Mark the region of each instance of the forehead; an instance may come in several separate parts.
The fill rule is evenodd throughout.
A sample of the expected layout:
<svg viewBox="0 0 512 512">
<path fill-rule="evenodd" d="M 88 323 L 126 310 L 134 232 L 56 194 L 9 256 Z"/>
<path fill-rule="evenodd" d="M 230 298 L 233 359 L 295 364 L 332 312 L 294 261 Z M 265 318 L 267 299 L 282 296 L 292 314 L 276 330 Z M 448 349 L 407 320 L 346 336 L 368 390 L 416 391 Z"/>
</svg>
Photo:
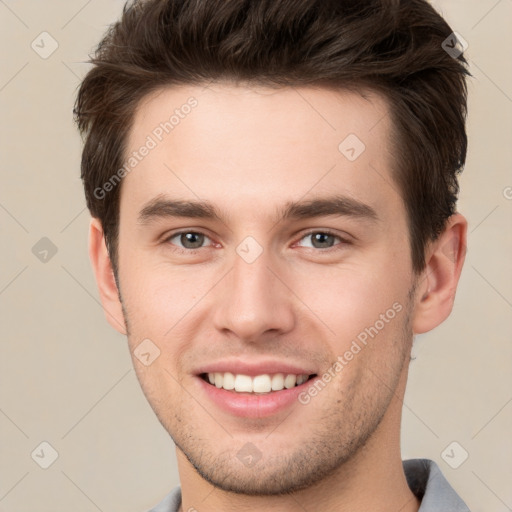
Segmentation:
<svg viewBox="0 0 512 512">
<path fill-rule="evenodd" d="M 393 161 L 390 142 L 391 132 L 390 118 L 385 98 L 371 92 L 359 93 L 343 90 L 331 90 L 323 88 L 288 88 L 274 89 L 216 83 L 208 86 L 184 86 L 163 88 L 147 96 L 138 106 L 128 139 L 125 162 L 131 160 L 121 193 L 121 203 L 141 206 L 150 199 L 164 193 L 179 199 L 205 198 L 244 211 L 257 211 L 310 194 L 319 195 L 335 190 L 377 206 L 395 196 L 393 201 L 400 200 L 391 176 Z"/>
</svg>

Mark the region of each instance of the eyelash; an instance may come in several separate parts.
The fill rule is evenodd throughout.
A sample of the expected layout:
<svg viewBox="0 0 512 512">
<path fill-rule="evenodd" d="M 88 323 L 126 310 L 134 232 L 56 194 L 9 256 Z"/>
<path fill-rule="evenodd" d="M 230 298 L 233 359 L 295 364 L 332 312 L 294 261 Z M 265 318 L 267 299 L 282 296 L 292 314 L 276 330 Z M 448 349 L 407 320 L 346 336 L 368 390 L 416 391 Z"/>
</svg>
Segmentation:
<svg viewBox="0 0 512 512">
<path fill-rule="evenodd" d="M 163 240 L 163 244 L 169 244 L 171 239 L 183 234 L 189 234 L 191 233 L 199 235 L 203 235 L 209 239 L 211 238 L 201 231 L 185 230 L 183 231 L 175 232 L 168 236 Z M 194 254 L 198 251 L 206 247 L 201 247 L 194 249 L 189 249 L 177 246 L 172 249 L 179 253 L 190 254 Z"/>
<path fill-rule="evenodd" d="M 341 250 L 339 246 L 349 245 L 351 243 L 346 239 L 328 229 L 319 230 L 318 228 L 314 230 L 311 230 L 303 234 L 299 240 L 300 241 L 309 236 L 319 233 L 335 237 L 340 243 L 334 245 L 334 246 L 326 248 L 320 248 L 308 247 L 308 249 L 314 249 L 318 252 L 326 253 L 337 250 Z M 170 243 L 170 240 L 179 235 L 192 233 L 195 234 L 202 235 L 211 240 L 208 235 L 200 231 L 186 230 L 182 231 L 176 232 L 168 236 L 163 241 L 163 243 Z M 207 247 L 201 247 L 193 249 L 183 248 L 175 245 L 175 251 L 186 254 L 194 254 L 198 251 Z"/>
<path fill-rule="evenodd" d="M 310 231 L 305 233 L 300 239 L 301 240 L 308 236 L 313 235 L 311 234 L 319 233 L 332 236 L 337 239 L 338 239 L 340 243 L 336 244 L 332 247 L 323 249 L 323 251 L 328 251 L 329 249 L 334 250 L 337 246 L 342 245 L 348 245 L 350 242 L 346 239 L 342 237 L 334 232 L 328 229 L 320 230 L 316 229 L 318 230 L 312 230 Z"/>
</svg>

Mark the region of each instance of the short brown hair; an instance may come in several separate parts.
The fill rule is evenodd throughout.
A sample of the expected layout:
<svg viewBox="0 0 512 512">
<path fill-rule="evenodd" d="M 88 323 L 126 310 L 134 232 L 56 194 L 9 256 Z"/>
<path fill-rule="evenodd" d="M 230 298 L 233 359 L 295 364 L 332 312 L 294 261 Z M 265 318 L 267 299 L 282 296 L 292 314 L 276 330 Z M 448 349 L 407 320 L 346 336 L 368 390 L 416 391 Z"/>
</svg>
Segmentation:
<svg viewBox="0 0 512 512">
<path fill-rule="evenodd" d="M 407 211 L 413 268 L 418 273 L 425 267 L 425 244 L 436 239 L 455 209 L 458 192 L 457 176 L 465 163 L 467 144 L 465 128 L 466 108 L 466 61 L 461 53 L 444 51 L 448 40 L 450 48 L 455 46 L 451 28 L 426 0 L 134 0 L 125 5 L 121 19 L 110 27 L 91 59 L 93 66 L 81 83 L 74 110 L 76 124 L 85 139 L 82 157 L 81 172 L 88 207 L 92 215 L 100 219 L 113 267 L 116 274 L 120 184 L 109 191 L 107 199 L 94 192 L 109 180 L 122 165 L 135 110 L 143 97 L 160 87 L 187 84 L 197 85 L 223 80 L 276 87 L 313 86 L 344 88 L 364 87 L 382 93 L 388 102 L 398 142 L 395 175 Z"/>
</svg>

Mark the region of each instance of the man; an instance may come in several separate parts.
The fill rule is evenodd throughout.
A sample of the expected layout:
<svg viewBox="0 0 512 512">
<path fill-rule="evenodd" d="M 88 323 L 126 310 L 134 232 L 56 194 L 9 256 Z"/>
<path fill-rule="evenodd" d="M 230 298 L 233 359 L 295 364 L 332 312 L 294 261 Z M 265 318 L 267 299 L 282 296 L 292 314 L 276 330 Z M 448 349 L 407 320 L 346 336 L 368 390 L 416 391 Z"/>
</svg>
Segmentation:
<svg viewBox="0 0 512 512">
<path fill-rule="evenodd" d="M 435 328 L 449 316 L 464 259 L 467 222 L 456 210 L 457 174 L 464 165 L 467 141 L 464 127 L 466 107 L 465 62 L 450 28 L 425 0 L 149 0 L 130 3 L 100 44 L 78 94 L 74 115 L 85 140 L 81 170 L 90 214 L 90 255 L 107 318 L 115 329 L 126 334 L 138 379 L 153 410 L 176 444 L 181 487 L 173 490 L 153 511 L 434 511 L 468 511 L 431 460 L 400 460 L 400 420 L 413 336 Z"/>
</svg>

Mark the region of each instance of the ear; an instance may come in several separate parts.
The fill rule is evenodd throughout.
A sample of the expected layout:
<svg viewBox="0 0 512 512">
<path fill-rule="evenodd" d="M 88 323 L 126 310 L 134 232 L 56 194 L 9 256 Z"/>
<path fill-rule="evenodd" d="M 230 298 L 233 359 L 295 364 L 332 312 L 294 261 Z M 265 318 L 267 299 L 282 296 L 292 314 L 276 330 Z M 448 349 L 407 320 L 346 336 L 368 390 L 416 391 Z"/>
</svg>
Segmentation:
<svg viewBox="0 0 512 512">
<path fill-rule="evenodd" d="M 428 248 L 426 252 L 426 267 L 419 278 L 416 293 L 416 304 L 413 322 L 413 333 L 418 334 L 428 332 L 443 322 L 451 313 L 458 283 L 465 258 L 467 235 L 467 220 L 460 214 L 456 213 L 449 218 L 444 230 L 439 236 Z"/>
<path fill-rule="evenodd" d="M 127 332 L 122 309 L 122 305 L 120 300 L 109 255 L 105 243 L 104 234 L 100 220 L 96 218 L 92 218 L 90 223 L 89 236 L 89 255 L 95 276 L 102 304 L 107 320 L 113 328 L 125 336 Z"/>
</svg>

